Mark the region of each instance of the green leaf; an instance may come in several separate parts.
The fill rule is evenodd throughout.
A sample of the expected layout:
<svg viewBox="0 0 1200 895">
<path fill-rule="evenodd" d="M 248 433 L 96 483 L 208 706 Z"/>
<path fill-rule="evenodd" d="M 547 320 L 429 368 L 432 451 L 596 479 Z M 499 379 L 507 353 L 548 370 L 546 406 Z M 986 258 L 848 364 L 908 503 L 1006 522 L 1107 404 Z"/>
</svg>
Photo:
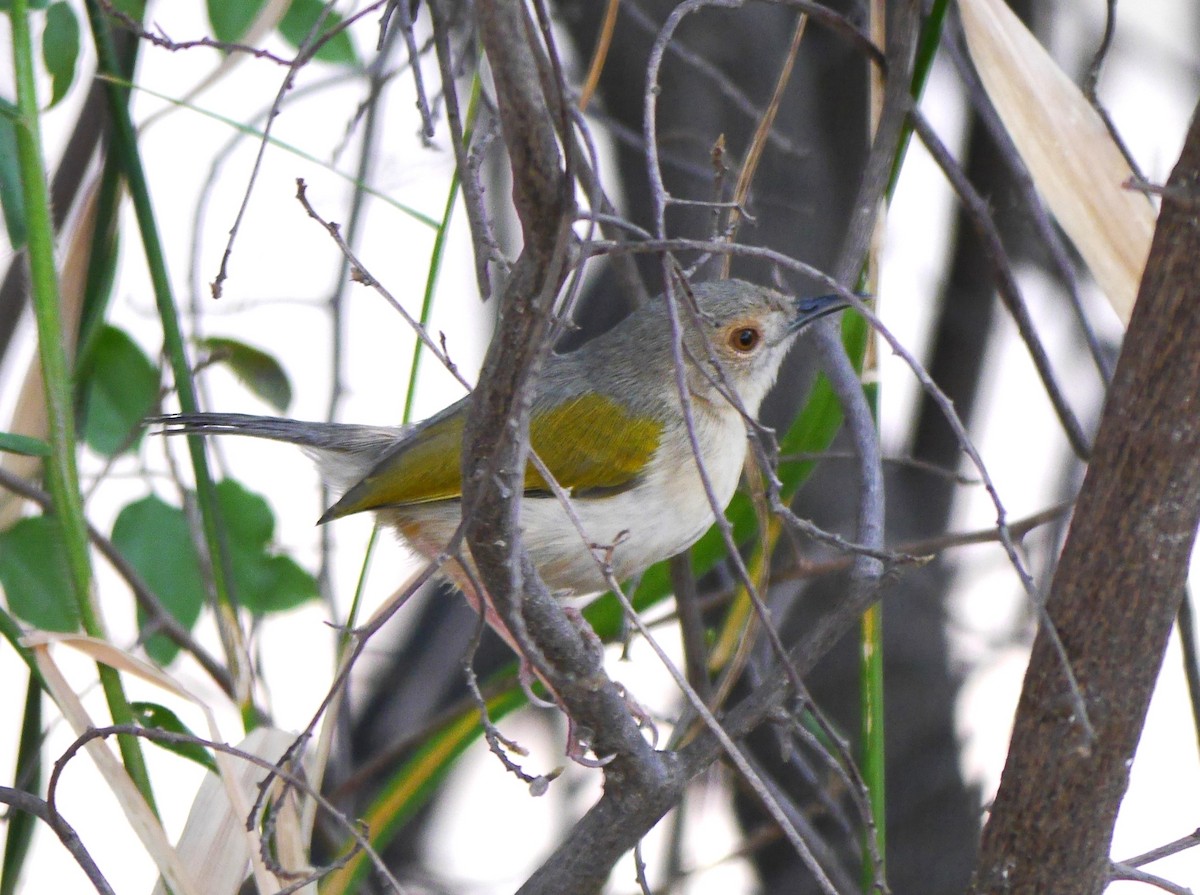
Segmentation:
<svg viewBox="0 0 1200 895">
<path fill-rule="evenodd" d="M 16 122 L 18 117 L 17 108 L 7 101 L 0 99 L 0 208 L 3 212 L 9 244 L 15 252 L 25 246 L 27 232 L 23 191 L 18 167 L 16 141 Z"/>
<path fill-rule="evenodd" d="M 210 362 L 218 362 L 226 364 L 239 380 L 252 392 L 280 412 L 286 412 L 292 400 L 292 390 L 286 373 L 278 361 L 268 353 L 234 339 L 218 337 L 201 339 L 199 344 L 210 352 Z"/>
<path fill-rule="evenodd" d="M 227 478 L 216 485 L 217 497 L 229 536 L 230 556 L 237 596 L 240 604 L 256 614 L 288 610 L 317 596 L 316 580 L 289 557 L 274 554 L 270 549 L 270 541 L 274 533 L 275 521 L 267 501 L 235 481 Z"/>
<path fill-rule="evenodd" d="M 42 38 L 42 53 L 44 63 L 52 78 L 52 96 L 47 108 L 51 108 L 63 98 L 73 81 L 80 50 L 80 27 L 74 11 L 65 0 L 59 0 L 48 7 Z"/>
<path fill-rule="evenodd" d="M 21 619 L 39 628 L 55 631 L 75 631 L 80 626 L 61 527 L 56 517 L 38 516 L 20 519 L 12 528 L 0 533 L 0 583 L 3 587 L 10 610 Z"/>
<path fill-rule="evenodd" d="M 234 43 L 242 39 L 255 19 L 264 7 L 266 0 L 207 0 L 207 14 L 215 36 L 219 41 Z"/>
<path fill-rule="evenodd" d="M 319 0 L 294 0 L 279 25 L 279 31 L 284 40 L 298 49 L 309 36 L 316 22 L 320 19 L 320 35 L 328 34 L 343 23 L 343 18 L 335 12 L 324 13 L 327 4 Z M 340 31 L 317 50 L 314 58 L 320 61 L 340 65 L 359 65 L 359 61 L 347 31 Z"/>
<path fill-rule="evenodd" d="M 191 737 L 197 736 L 168 708 L 152 702 L 131 702 L 129 706 L 133 713 L 136 723 L 147 729 L 160 730 Z M 195 762 L 215 774 L 219 772 L 214 759 L 206 748 L 197 743 L 174 743 L 156 740 L 152 740 L 155 744 L 168 751 Z"/>
<path fill-rule="evenodd" d="M 151 495 L 122 509 L 113 525 L 112 542 L 169 611 L 184 627 L 191 629 L 197 621 L 206 597 L 197 556 L 185 515 L 181 509 L 174 507 Z M 153 634 L 145 642 L 146 653 L 158 663 L 166 666 L 178 652 L 178 647 L 163 635 Z M 144 627 L 150 620 L 139 605 L 138 614 L 139 627 Z"/>
<path fill-rule="evenodd" d="M 257 592 L 247 593 L 242 602 L 250 611 L 261 614 L 286 611 L 297 607 L 317 597 L 317 586 L 315 578 L 287 555 L 263 556 L 260 566 L 261 584 Z"/>
<path fill-rule="evenodd" d="M 27 7 L 30 10 L 34 10 L 45 9 L 50 0 L 28 0 Z M 7 11 L 11 10 L 12 6 L 11 0 L 0 0 L 0 11 Z"/>
<path fill-rule="evenodd" d="M 249 546 L 260 550 L 267 545 L 274 533 L 275 519 L 268 503 L 261 495 L 247 490 L 238 480 L 224 479 L 216 485 L 217 500 L 231 540 L 242 546 Z"/>
<path fill-rule="evenodd" d="M 159 373 L 154 365 L 136 343 L 122 331 L 112 326 L 104 326 L 98 334 L 79 386 L 85 400 L 86 416 L 84 435 L 86 443 L 98 453 L 110 457 L 137 445 L 141 437 L 140 424 L 153 409 L 159 395 Z"/>
<path fill-rule="evenodd" d="M 43 440 L 19 434 L 6 432 L 0 432 L 0 451 L 30 456 L 49 456 L 51 452 L 51 446 Z"/>
</svg>

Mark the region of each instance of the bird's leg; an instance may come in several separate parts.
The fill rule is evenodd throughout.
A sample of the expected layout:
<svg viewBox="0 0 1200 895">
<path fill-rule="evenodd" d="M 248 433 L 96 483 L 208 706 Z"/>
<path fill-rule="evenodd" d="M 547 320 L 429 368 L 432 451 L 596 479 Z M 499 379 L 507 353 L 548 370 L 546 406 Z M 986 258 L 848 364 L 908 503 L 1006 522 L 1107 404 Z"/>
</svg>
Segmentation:
<svg viewBox="0 0 1200 895">
<path fill-rule="evenodd" d="M 602 663 L 604 644 L 579 610 L 571 606 L 564 606 L 564 611 L 568 618 L 574 625 L 587 646 L 592 650 L 597 664 Z M 658 731 L 649 713 L 629 692 L 623 684 L 617 683 L 627 708 L 639 727 L 650 731 L 652 744 L 656 746 L 658 741 Z M 582 761 L 579 754 L 572 753 L 573 748 L 580 748 L 585 752 L 590 746 L 590 731 L 583 729 L 578 736 L 572 736 L 570 725 L 567 755 L 580 763 L 590 766 L 602 766 L 611 761 L 612 755 L 598 760 L 600 764 L 592 764 L 591 760 Z"/>
<path fill-rule="evenodd" d="M 477 577 L 459 567 L 451 572 L 451 576 L 474 609 L 483 612 L 485 620 L 510 647 L 519 659 L 518 681 L 531 704 L 543 708 L 559 708 L 566 717 L 568 724 L 565 755 L 582 766 L 593 768 L 604 767 L 613 759 L 613 755 L 593 758 L 588 756 L 594 732 L 578 724 L 569 712 L 565 703 L 551 684 L 535 667 L 495 606 L 489 594 Z M 598 664 L 602 663 L 604 645 L 578 609 L 564 605 L 564 610 Z M 641 706 L 622 688 L 627 705 L 640 727 L 649 728 L 656 743 L 657 732 L 646 710 Z M 545 700 L 532 691 L 535 681 L 540 681 L 552 697 L 551 701 Z"/>
</svg>

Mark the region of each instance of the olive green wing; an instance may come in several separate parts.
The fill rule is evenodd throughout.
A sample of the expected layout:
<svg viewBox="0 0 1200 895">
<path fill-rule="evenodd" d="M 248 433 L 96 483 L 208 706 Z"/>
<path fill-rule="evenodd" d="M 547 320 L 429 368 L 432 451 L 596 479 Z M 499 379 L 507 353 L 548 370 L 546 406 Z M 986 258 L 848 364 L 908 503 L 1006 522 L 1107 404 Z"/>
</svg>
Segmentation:
<svg viewBox="0 0 1200 895">
<path fill-rule="evenodd" d="M 663 423 L 654 417 L 635 417 L 615 399 L 598 393 L 589 393 L 540 411 L 536 409 L 530 424 L 531 445 L 559 485 L 578 496 L 587 496 L 588 492 L 611 492 L 630 487 L 642 473 L 657 449 L 663 432 Z M 526 492 L 550 493 L 549 484 L 531 465 L 527 470 L 525 482 Z"/>
<path fill-rule="evenodd" d="M 535 406 L 530 426 L 531 444 L 559 485 L 577 495 L 619 490 L 633 485 L 657 449 L 664 428 L 660 419 L 633 416 L 615 398 L 593 393 L 572 398 L 558 404 Z M 350 489 L 322 516 L 322 522 L 367 510 L 451 500 L 461 497 L 461 451 L 467 404 L 465 399 L 428 421 L 395 447 L 364 479 Z M 526 494 L 551 493 L 548 483 L 531 464 L 526 471 Z"/>
</svg>

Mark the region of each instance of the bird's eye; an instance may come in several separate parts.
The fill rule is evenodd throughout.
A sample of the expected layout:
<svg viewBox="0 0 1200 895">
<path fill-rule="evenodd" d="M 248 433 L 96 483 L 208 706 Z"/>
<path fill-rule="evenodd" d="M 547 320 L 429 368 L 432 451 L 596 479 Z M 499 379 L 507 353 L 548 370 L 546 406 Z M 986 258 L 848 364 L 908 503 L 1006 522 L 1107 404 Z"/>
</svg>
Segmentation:
<svg viewBox="0 0 1200 895">
<path fill-rule="evenodd" d="M 761 333 L 756 327 L 740 327 L 731 331 L 729 338 L 729 344 L 736 351 L 743 353 L 748 353 L 754 350 L 761 340 Z"/>
</svg>

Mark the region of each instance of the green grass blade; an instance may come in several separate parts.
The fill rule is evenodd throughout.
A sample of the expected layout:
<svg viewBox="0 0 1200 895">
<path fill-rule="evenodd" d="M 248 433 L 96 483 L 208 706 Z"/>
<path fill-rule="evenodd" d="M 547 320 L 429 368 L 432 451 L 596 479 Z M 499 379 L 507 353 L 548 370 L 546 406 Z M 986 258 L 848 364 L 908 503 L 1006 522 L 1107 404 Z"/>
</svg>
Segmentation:
<svg viewBox="0 0 1200 895">
<path fill-rule="evenodd" d="M 54 254 L 54 236 L 41 135 L 28 10 L 26 0 L 13 0 L 10 10 L 15 81 L 20 118 L 16 127 L 18 164 L 21 172 L 26 220 L 29 270 L 52 453 L 45 466 L 55 511 L 62 526 L 72 587 L 83 625 L 89 636 L 105 637 L 97 608 L 92 601 L 92 572 L 77 467 L 71 379 L 63 339 L 59 287 Z M 110 713 L 116 723 L 128 723 L 132 718 L 117 671 L 102 665 L 97 668 Z M 134 738 L 120 737 L 119 746 L 125 766 L 152 808 L 154 803 L 141 749 Z"/>
<path fill-rule="evenodd" d="M 418 751 L 389 779 L 363 819 L 368 828 L 372 845 L 381 850 L 437 789 L 451 769 L 455 761 L 482 733 L 478 712 L 470 710 L 448 722 L 422 745 Z M 344 895 L 357 891 L 371 866 L 366 856 L 359 851 L 343 866 L 328 876 L 321 886 L 322 895 Z M 525 704 L 526 698 L 518 686 L 487 700 L 489 716 L 494 722 Z"/>
<path fill-rule="evenodd" d="M 186 413 L 195 413 L 198 407 L 191 375 L 191 368 L 166 267 L 165 259 L 147 182 L 125 96 L 121 88 L 110 80 L 107 85 L 110 111 L 113 121 L 113 150 L 120 162 L 133 203 L 163 331 L 164 348 L 169 360 L 181 408 Z M 235 680 L 244 685 L 239 700 L 245 725 L 251 728 L 258 724 L 247 683 L 249 671 L 244 660 L 244 640 L 239 624 L 230 583 L 230 562 L 224 541 L 214 487 L 202 438 L 190 435 L 187 440 L 196 487 L 204 536 L 212 561 L 212 575 L 216 594 L 218 623 L 228 666 Z M 101 72 L 119 75 L 119 68 L 107 20 L 97 0 L 85 0 Z"/>
</svg>

